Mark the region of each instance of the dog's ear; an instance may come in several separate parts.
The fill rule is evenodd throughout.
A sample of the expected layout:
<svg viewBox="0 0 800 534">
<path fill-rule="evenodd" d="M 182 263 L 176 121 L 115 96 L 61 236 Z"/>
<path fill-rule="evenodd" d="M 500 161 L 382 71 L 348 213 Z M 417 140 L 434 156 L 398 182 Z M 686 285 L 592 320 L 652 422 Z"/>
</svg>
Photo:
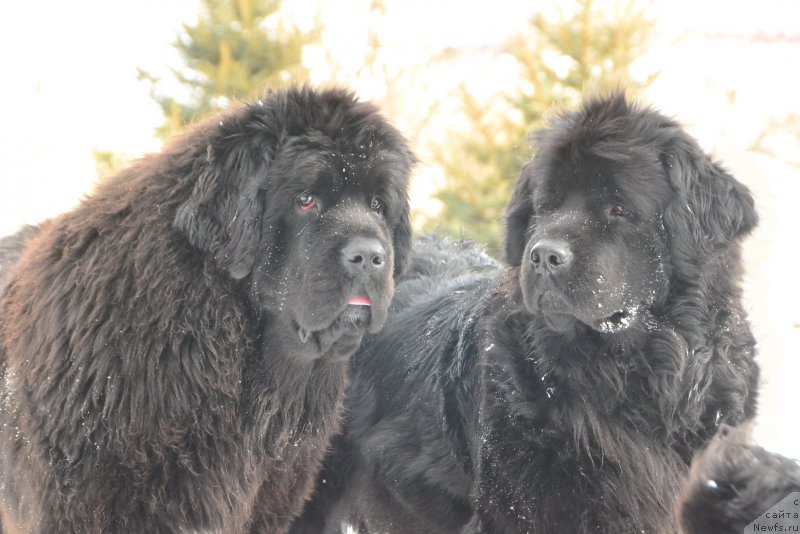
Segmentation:
<svg viewBox="0 0 800 534">
<path fill-rule="evenodd" d="M 747 188 L 706 155 L 693 140 L 683 133 L 674 135 L 669 147 L 662 155 L 662 163 L 677 196 L 665 210 L 665 223 L 671 235 L 689 235 L 694 249 L 709 253 L 726 248 L 752 231 L 758 221 L 753 196 Z"/>
<path fill-rule="evenodd" d="M 533 214 L 532 194 L 531 185 L 533 177 L 532 163 L 528 163 L 524 166 L 515 186 L 505 213 L 504 249 L 506 261 L 510 266 L 519 266 L 522 260 L 522 256 L 527 243 L 528 236 L 531 225 L 531 218 Z"/>
<path fill-rule="evenodd" d="M 265 175 L 269 155 L 263 150 L 257 149 L 246 136 L 227 136 L 217 147 L 212 140 L 205 157 L 198 158 L 192 171 L 195 177 L 194 186 L 188 199 L 177 208 L 173 226 L 182 231 L 192 245 L 207 252 L 236 279 L 242 279 L 250 273 L 255 263 L 257 251 L 261 236 L 263 205 L 260 181 Z"/>
<path fill-rule="evenodd" d="M 394 275 L 397 280 L 404 273 L 409 263 L 412 237 L 412 231 L 410 219 L 410 208 L 408 202 L 406 201 L 399 220 L 395 225 L 393 231 L 394 263 Z"/>
</svg>

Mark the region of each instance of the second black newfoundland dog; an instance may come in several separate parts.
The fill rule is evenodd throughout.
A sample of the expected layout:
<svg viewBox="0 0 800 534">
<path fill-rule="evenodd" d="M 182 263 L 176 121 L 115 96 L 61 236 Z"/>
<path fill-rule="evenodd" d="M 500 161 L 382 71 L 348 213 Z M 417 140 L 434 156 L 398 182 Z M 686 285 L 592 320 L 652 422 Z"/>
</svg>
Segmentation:
<svg viewBox="0 0 800 534">
<path fill-rule="evenodd" d="M 622 94 L 587 101 L 579 111 L 564 114 L 536 136 L 538 151 L 518 180 L 506 214 L 506 269 L 499 269 L 477 252 L 436 240 L 417 245 L 409 279 L 400 284 L 384 331 L 368 339 L 356 358 L 345 429 L 319 479 L 317 495 L 295 526 L 294 532 L 339 532 L 344 522 L 364 532 L 418 533 L 635 533 L 674 532 L 677 528 L 671 511 L 691 458 L 723 422 L 735 424 L 754 414 L 758 372 L 754 359 L 754 342 L 740 302 L 740 242 L 757 221 L 752 197 L 746 188 L 708 158 L 678 124 L 656 112 L 627 102 Z"/>
<path fill-rule="evenodd" d="M 0 301 L 0 355 L 2 359 L 2 394 L 0 398 L 0 507 L 5 532 L 62 533 L 274 533 L 284 531 L 310 491 L 331 436 L 337 428 L 350 357 L 366 332 L 382 327 L 393 290 L 393 277 L 405 268 L 410 238 L 407 185 L 414 158 L 401 134 L 380 116 L 375 107 L 342 90 L 315 91 L 307 88 L 270 93 L 261 101 L 237 107 L 196 126 L 159 153 L 104 181 L 79 207 L 36 228 L 29 228 L 0 247 L 5 289 Z"/>
</svg>

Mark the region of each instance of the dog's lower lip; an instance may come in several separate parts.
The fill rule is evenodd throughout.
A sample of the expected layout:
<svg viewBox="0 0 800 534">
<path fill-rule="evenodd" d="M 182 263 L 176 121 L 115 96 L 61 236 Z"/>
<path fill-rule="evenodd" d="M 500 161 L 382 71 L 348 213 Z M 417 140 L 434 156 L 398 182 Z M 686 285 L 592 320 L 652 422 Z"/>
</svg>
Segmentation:
<svg viewBox="0 0 800 534">
<path fill-rule="evenodd" d="M 369 306 L 358 305 L 353 306 L 349 306 L 340 317 L 341 320 L 352 328 L 359 329 L 366 328 L 370 322 L 370 312 L 367 308 Z"/>
</svg>

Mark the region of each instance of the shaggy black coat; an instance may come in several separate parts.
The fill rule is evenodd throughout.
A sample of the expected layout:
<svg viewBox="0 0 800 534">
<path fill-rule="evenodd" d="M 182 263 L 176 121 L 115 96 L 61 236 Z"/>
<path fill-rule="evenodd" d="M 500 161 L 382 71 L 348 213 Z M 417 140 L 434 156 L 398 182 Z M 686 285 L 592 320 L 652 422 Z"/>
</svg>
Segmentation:
<svg viewBox="0 0 800 534">
<path fill-rule="evenodd" d="M 0 412 L 0 491 L 3 527 L 14 532 L 68 533 L 283 532 L 308 495 L 338 420 L 348 373 L 348 361 L 366 331 L 377 331 L 384 321 L 393 290 L 393 277 L 405 268 L 410 240 L 407 185 L 414 158 L 403 137 L 370 106 L 347 91 L 300 88 L 268 94 L 263 100 L 234 108 L 194 127 L 163 150 L 102 183 L 77 208 L 8 242 L 9 282 L 0 300 L 0 354 L 2 358 L 2 408 Z"/>
<path fill-rule="evenodd" d="M 505 269 L 445 242 L 426 243 L 415 250 L 412 277 L 399 285 L 387 325 L 380 334 L 370 337 L 354 359 L 354 383 L 348 395 L 346 425 L 321 475 L 316 495 L 294 527 L 294 532 L 338 532 L 345 521 L 365 532 L 418 533 L 634 533 L 675 532 L 672 508 L 692 456 L 722 422 L 737 423 L 754 414 L 757 379 L 753 340 L 740 303 L 740 240 L 757 224 L 753 201 L 747 189 L 709 159 L 675 122 L 618 95 L 590 100 L 579 111 L 565 114 L 535 136 L 539 151 L 518 179 L 506 213 Z"/>
<path fill-rule="evenodd" d="M 800 496 L 800 462 L 772 453 L 752 443 L 750 434 L 752 425 L 747 424 L 732 428 L 723 425 L 707 448 L 694 459 L 677 508 L 677 513 L 683 532 L 687 534 L 741 534 L 758 517 L 762 526 L 773 527 L 772 532 L 780 532 L 774 525 L 784 525 L 784 532 L 800 531 L 800 504 L 797 500 Z M 795 493 L 789 506 L 779 507 L 776 515 L 764 514 L 793 493 Z"/>
</svg>

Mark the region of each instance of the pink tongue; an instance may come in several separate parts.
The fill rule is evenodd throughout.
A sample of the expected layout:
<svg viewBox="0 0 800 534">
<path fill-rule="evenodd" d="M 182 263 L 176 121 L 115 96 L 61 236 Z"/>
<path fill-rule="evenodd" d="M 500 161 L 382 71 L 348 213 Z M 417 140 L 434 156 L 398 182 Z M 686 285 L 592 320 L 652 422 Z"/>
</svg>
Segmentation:
<svg viewBox="0 0 800 534">
<path fill-rule="evenodd" d="M 371 306 L 371 302 L 369 298 L 365 296 L 355 296 L 349 300 L 348 304 L 359 306 Z"/>
</svg>

